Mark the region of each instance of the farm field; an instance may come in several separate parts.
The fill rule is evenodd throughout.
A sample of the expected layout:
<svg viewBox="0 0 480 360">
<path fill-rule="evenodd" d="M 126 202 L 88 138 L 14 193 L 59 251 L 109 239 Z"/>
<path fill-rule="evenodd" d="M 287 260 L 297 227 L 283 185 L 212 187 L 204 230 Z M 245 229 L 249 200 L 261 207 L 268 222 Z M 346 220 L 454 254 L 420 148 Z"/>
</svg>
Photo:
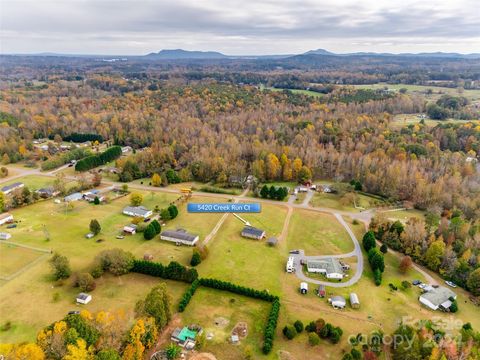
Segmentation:
<svg viewBox="0 0 480 360">
<path fill-rule="evenodd" d="M 295 209 L 291 219 L 287 239 L 288 249 L 304 249 L 307 256 L 341 254 L 353 251 L 354 245 L 348 234 L 339 222 L 335 219 L 333 215 L 299 209 Z"/>
<path fill-rule="evenodd" d="M 341 203 L 341 198 L 339 195 L 330 193 L 316 192 L 312 198 L 309 204 L 313 207 L 323 207 L 343 211 L 355 212 L 359 212 L 363 209 L 356 209 L 353 205 L 345 205 Z M 368 209 L 382 204 L 382 201 L 373 197 L 368 196 L 364 194 L 358 193 L 358 199 L 357 206 L 364 209 Z"/>
<path fill-rule="evenodd" d="M 390 125 L 394 128 L 399 128 L 414 124 L 418 124 L 422 120 L 417 114 L 398 114 L 393 116 L 393 121 Z M 439 124 L 453 123 L 458 124 L 463 124 L 471 122 L 475 124 L 480 124 L 480 120 L 467 120 L 449 119 L 443 120 L 423 119 L 426 125 L 430 127 L 433 127 Z"/>
<path fill-rule="evenodd" d="M 393 221 L 398 220 L 405 222 L 409 220 L 411 218 L 416 218 L 423 219 L 425 214 L 423 211 L 414 209 L 410 209 L 408 210 L 390 211 L 380 212 L 383 216 Z"/>
<path fill-rule="evenodd" d="M 456 88 L 441 87 L 424 85 L 397 84 L 396 84 L 378 83 L 377 84 L 357 85 L 352 85 L 356 88 L 369 89 L 382 89 L 386 88 L 398 91 L 403 88 L 407 89 L 407 93 L 410 92 L 419 93 L 427 96 L 427 98 L 436 99 L 442 95 L 446 94 L 450 95 L 463 96 L 473 101 L 480 100 L 480 90 L 470 90 L 466 89 L 460 94 Z M 426 94 L 427 90 L 432 90 L 432 94 Z"/>
<path fill-rule="evenodd" d="M 16 182 L 21 182 L 25 184 L 31 191 L 37 190 L 44 187 L 48 187 L 53 185 L 55 178 L 46 176 L 36 175 L 28 175 L 26 176 L 17 178 L 13 180 L 3 182 L 0 187 L 4 187 L 5 186 L 10 185 Z M 74 186 L 77 182 L 70 180 L 66 180 L 67 188 Z"/>
<path fill-rule="evenodd" d="M 325 96 L 325 94 L 314 91 L 301 89 L 294 89 L 282 88 L 266 87 L 261 88 L 264 90 L 275 91 L 283 91 L 287 90 L 293 93 L 298 94 L 306 95 L 316 97 L 321 97 Z"/>
<path fill-rule="evenodd" d="M 94 258 L 100 251 L 113 248 L 122 248 L 141 258 L 146 253 L 153 255 L 155 261 L 167 263 L 173 260 L 188 265 L 193 250 L 188 247 L 180 247 L 168 242 L 162 241 L 157 237 L 150 241 L 145 241 L 142 233 L 120 239 L 114 238 L 124 226 L 130 223 L 131 219 L 121 213 L 123 207 L 129 204 L 129 196 L 114 200 L 110 203 L 96 206 L 82 201 L 76 202 L 73 209 L 66 212 L 64 204 L 55 204 L 52 199 L 11 211 L 18 223 L 18 228 L 8 230 L 12 235 L 11 242 L 57 251 L 69 258 L 73 272 L 83 272 L 88 270 Z M 38 330 L 56 320 L 60 319 L 70 310 L 75 310 L 74 298 L 79 290 L 72 287 L 70 278 L 61 286 L 55 287 L 51 279 L 48 261 L 44 259 L 12 280 L 0 283 L 3 296 L 0 300 L 0 318 L 13 324 L 12 329 L 6 332 L 0 332 L 0 342 L 33 340 Z M 134 274 L 118 277 L 106 275 L 97 281 L 97 288 L 92 293 L 94 300 L 85 307 L 93 311 L 115 309 L 133 310 L 136 301 L 148 292 L 160 279 Z M 209 218 L 194 217 L 187 213 L 184 204 L 179 206 L 180 215 L 165 228 L 175 228 L 182 225 L 192 232 L 198 232 L 202 237 L 210 231 L 221 214 L 214 214 Z M 156 205 L 162 208 L 167 206 L 179 196 L 175 194 L 141 192 L 144 196 L 143 205 L 151 209 Z M 17 267 L 27 265 L 35 259 L 29 255 L 22 256 L 21 261 L 11 261 L 11 251 L 20 251 L 8 249 L 0 253 L 2 267 L 1 271 L 9 274 Z M 101 233 L 93 239 L 87 239 L 83 236 L 89 231 L 88 227 L 91 219 L 97 219 L 102 227 Z M 186 285 L 178 282 L 169 282 L 169 288 L 174 296 L 173 303 L 175 307 Z M 31 307 L 32 294 L 42 301 L 41 315 L 38 307 Z M 213 200 L 194 197 L 195 201 Z M 104 239 L 99 244 L 96 239 Z M 47 234 L 51 240 L 46 240 Z"/>
<path fill-rule="evenodd" d="M 208 244 L 209 252 L 209 258 L 200 264 L 197 269 L 202 277 L 212 277 L 222 280 L 227 280 L 242 285 L 260 289 L 267 289 L 274 293 L 279 293 L 280 285 L 278 281 L 278 272 L 284 269 L 284 260 L 278 249 L 267 246 L 265 240 L 254 240 L 241 237 L 240 232 L 245 225 L 233 215 L 229 215 L 217 233 Z M 262 204 L 262 214 L 241 214 L 241 216 L 253 226 L 264 229 L 267 234 L 267 238 L 271 236 L 277 236 L 281 233 L 286 213 L 286 208 L 279 206 Z"/>
<path fill-rule="evenodd" d="M 0 252 L 1 256 L 0 269 L 0 277 L 4 279 L 14 275 L 14 274 L 23 269 L 31 263 L 42 257 L 46 255 L 46 253 L 27 248 L 14 245 L 3 242 L 0 242 Z"/>
</svg>

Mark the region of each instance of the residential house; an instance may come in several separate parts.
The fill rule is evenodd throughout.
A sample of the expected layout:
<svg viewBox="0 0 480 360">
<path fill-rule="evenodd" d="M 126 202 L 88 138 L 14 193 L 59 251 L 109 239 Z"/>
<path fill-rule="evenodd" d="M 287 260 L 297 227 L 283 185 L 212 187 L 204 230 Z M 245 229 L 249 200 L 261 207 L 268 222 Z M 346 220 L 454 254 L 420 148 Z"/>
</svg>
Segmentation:
<svg viewBox="0 0 480 360">
<path fill-rule="evenodd" d="M 135 206 L 137 207 L 132 206 L 128 206 L 123 209 L 123 214 L 134 217 L 137 217 L 148 218 L 153 215 L 153 211 L 149 210 L 146 208 L 142 206 Z"/>
<path fill-rule="evenodd" d="M 87 304 L 92 300 L 92 296 L 86 293 L 80 293 L 76 298 L 76 302 L 82 304 Z"/>
<path fill-rule="evenodd" d="M 48 198 L 59 195 L 59 191 L 57 191 L 52 187 L 48 187 L 46 188 L 41 188 L 35 191 L 40 197 L 45 199 Z"/>
<path fill-rule="evenodd" d="M 335 296 L 329 299 L 329 303 L 336 309 L 344 309 L 346 305 L 346 301 L 344 297 L 340 296 Z"/>
<path fill-rule="evenodd" d="M 190 350 L 194 348 L 196 344 L 196 338 L 204 331 L 200 326 L 192 325 L 188 327 L 179 328 L 175 328 L 171 336 L 171 340 L 175 343 L 184 348 Z"/>
<path fill-rule="evenodd" d="M 18 189 L 20 189 L 24 187 L 25 185 L 21 182 L 15 182 L 15 183 L 2 187 L 1 190 L 5 195 L 7 195 Z"/>
<path fill-rule="evenodd" d="M 101 202 L 105 201 L 105 197 L 102 195 L 98 193 L 86 193 L 88 194 L 84 194 L 83 197 L 86 201 L 90 202 L 94 202 L 96 197 Z"/>
<path fill-rule="evenodd" d="M 356 309 L 360 308 L 360 304 L 359 299 L 356 293 L 350 293 L 349 300 L 350 298 L 350 304 L 352 308 Z"/>
<path fill-rule="evenodd" d="M 243 237 L 260 240 L 264 238 L 266 236 L 266 232 L 264 230 L 258 229 L 254 227 L 249 226 L 245 226 L 242 231 L 241 234 L 242 238 Z"/>
<path fill-rule="evenodd" d="M 324 275 L 329 279 L 336 279 L 341 280 L 344 276 L 343 268 L 339 261 L 336 258 L 328 257 L 320 259 L 312 260 L 307 260 L 307 271 L 313 273 L 320 273 Z"/>
<path fill-rule="evenodd" d="M 190 246 L 194 246 L 199 240 L 199 235 L 193 234 L 188 233 L 186 230 L 182 229 L 179 229 L 175 230 L 166 230 L 160 233 L 160 239 L 163 240 L 174 242 L 177 244 L 182 244 Z"/>
<path fill-rule="evenodd" d="M 1 214 L 0 215 L 0 225 L 2 225 L 6 223 L 13 222 L 14 219 L 12 214 L 8 213 L 3 213 Z"/>
<path fill-rule="evenodd" d="M 457 296 L 453 291 L 448 288 L 440 286 L 422 294 L 419 298 L 419 301 L 424 305 L 433 310 L 437 310 L 439 309 L 443 311 L 448 311 L 452 303 L 451 299 L 455 300 Z"/>
<path fill-rule="evenodd" d="M 79 192 L 76 192 L 64 197 L 64 201 L 66 202 L 79 201 L 83 199 L 83 194 Z"/>
</svg>

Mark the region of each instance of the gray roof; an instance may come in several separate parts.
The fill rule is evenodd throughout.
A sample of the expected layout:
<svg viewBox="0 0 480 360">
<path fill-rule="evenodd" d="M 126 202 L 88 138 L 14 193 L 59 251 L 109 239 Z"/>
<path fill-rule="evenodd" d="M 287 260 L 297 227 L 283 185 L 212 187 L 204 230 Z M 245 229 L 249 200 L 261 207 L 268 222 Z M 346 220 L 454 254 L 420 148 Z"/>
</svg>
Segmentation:
<svg viewBox="0 0 480 360">
<path fill-rule="evenodd" d="M 356 293 L 350 293 L 350 303 L 353 304 L 360 304 L 358 297 Z"/>
<path fill-rule="evenodd" d="M 84 293 L 80 293 L 77 297 L 77 299 L 85 300 L 91 295 Z"/>
<path fill-rule="evenodd" d="M 8 191 L 14 189 L 18 187 L 24 186 L 24 184 L 20 182 L 15 182 L 15 183 L 2 187 L 1 191 L 6 192 L 4 191 Z"/>
<path fill-rule="evenodd" d="M 138 215 L 143 216 L 150 212 L 151 211 L 142 206 L 138 206 L 136 207 L 132 206 L 128 206 L 124 208 L 123 212 L 128 212 L 133 213 Z"/>
<path fill-rule="evenodd" d="M 333 296 L 331 299 L 332 304 L 334 302 L 336 302 L 343 303 L 345 306 L 346 302 L 346 301 L 344 297 L 340 296 Z"/>
<path fill-rule="evenodd" d="M 74 200 L 78 200 L 83 198 L 83 195 L 81 193 L 77 192 L 75 193 L 73 193 L 67 196 L 65 196 L 64 200 L 67 201 Z"/>
<path fill-rule="evenodd" d="M 279 240 L 275 237 L 271 237 L 266 241 L 271 244 L 276 244 L 278 241 Z"/>
<path fill-rule="evenodd" d="M 54 188 L 52 187 L 47 187 L 45 188 L 41 188 L 36 191 L 38 193 L 43 193 L 52 194 L 54 192 Z"/>
<path fill-rule="evenodd" d="M 323 269 L 325 270 L 327 274 L 336 273 L 338 273 L 343 274 L 343 270 L 341 265 L 339 261 L 337 259 L 333 258 L 323 258 L 325 259 L 311 260 L 307 260 L 307 268 L 319 269 Z"/>
<path fill-rule="evenodd" d="M 451 298 L 456 298 L 456 294 L 451 290 L 445 287 L 438 287 L 421 295 L 422 298 L 427 300 L 431 303 L 436 306 L 440 306 Z"/>
<path fill-rule="evenodd" d="M 242 231 L 242 235 L 245 234 L 246 234 L 259 237 L 259 236 L 263 236 L 265 231 L 260 229 L 249 226 L 245 226 Z"/>
<path fill-rule="evenodd" d="M 164 236 L 173 238 L 185 241 L 192 242 L 199 236 L 197 235 L 188 233 L 186 230 L 182 229 L 179 229 L 175 230 L 166 230 L 160 233 L 161 237 Z"/>
</svg>

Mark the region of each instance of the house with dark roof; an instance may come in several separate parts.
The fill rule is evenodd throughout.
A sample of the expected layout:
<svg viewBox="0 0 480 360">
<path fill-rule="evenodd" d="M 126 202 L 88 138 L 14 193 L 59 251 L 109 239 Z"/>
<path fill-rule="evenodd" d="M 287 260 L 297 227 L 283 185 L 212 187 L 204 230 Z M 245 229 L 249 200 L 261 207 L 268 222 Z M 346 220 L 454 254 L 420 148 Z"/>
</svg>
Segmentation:
<svg viewBox="0 0 480 360">
<path fill-rule="evenodd" d="M 48 187 L 46 188 L 41 188 L 35 191 L 41 198 L 48 198 L 59 195 L 59 191 L 57 191 L 52 187 Z"/>
<path fill-rule="evenodd" d="M 173 242 L 179 245 L 182 244 L 190 246 L 194 246 L 199 240 L 199 235 L 195 234 L 190 234 L 184 229 L 179 229 L 175 230 L 166 230 L 160 233 L 160 239 Z"/>
<path fill-rule="evenodd" d="M 19 189 L 23 188 L 25 186 L 24 183 L 19 182 L 15 182 L 15 183 L 2 187 L 1 190 L 3 193 L 7 195 L 16 190 Z"/>
<path fill-rule="evenodd" d="M 244 237 L 259 240 L 263 239 L 266 235 L 266 232 L 263 230 L 253 227 L 249 226 L 245 226 L 242 231 L 241 234 L 242 237 Z"/>
</svg>

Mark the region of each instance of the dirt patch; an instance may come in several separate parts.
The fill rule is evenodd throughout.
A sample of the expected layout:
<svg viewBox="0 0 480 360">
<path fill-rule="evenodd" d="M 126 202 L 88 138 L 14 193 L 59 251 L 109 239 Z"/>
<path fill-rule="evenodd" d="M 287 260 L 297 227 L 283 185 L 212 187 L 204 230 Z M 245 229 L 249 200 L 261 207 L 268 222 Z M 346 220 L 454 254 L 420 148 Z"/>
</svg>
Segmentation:
<svg viewBox="0 0 480 360">
<path fill-rule="evenodd" d="M 217 327 L 224 328 L 229 325 L 230 322 L 231 321 L 223 317 L 218 317 L 214 319 L 214 323 Z"/>
<path fill-rule="evenodd" d="M 190 356 L 189 359 L 190 360 L 217 360 L 217 359 L 213 354 L 209 353 L 201 353 L 197 354 L 192 354 L 191 358 Z"/>
<path fill-rule="evenodd" d="M 231 333 L 231 335 L 236 335 L 240 337 L 238 338 L 244 338 L 247 336 L 248 332 L 248 326 L 246 322 L 238 322 L 233 329 Z"/>
<path fill-rule="evenodd" d="M 296 360 L 295 357 L 288 352 L 283 350 L 279 350 L 278 353 L 279 360 Z"/>
<path fill-rule="evenodd" d="M 156 352 L 160 350 L 170 343 L 171 335 L 175 328 L 181 327 L 182 323 L 181 319 L 178 313 L 174 314 L 171 320 L 168 324 L 162 331 L 154 347 L 152 347 L 145 358 L 148 359 Z"/>
</svg>

